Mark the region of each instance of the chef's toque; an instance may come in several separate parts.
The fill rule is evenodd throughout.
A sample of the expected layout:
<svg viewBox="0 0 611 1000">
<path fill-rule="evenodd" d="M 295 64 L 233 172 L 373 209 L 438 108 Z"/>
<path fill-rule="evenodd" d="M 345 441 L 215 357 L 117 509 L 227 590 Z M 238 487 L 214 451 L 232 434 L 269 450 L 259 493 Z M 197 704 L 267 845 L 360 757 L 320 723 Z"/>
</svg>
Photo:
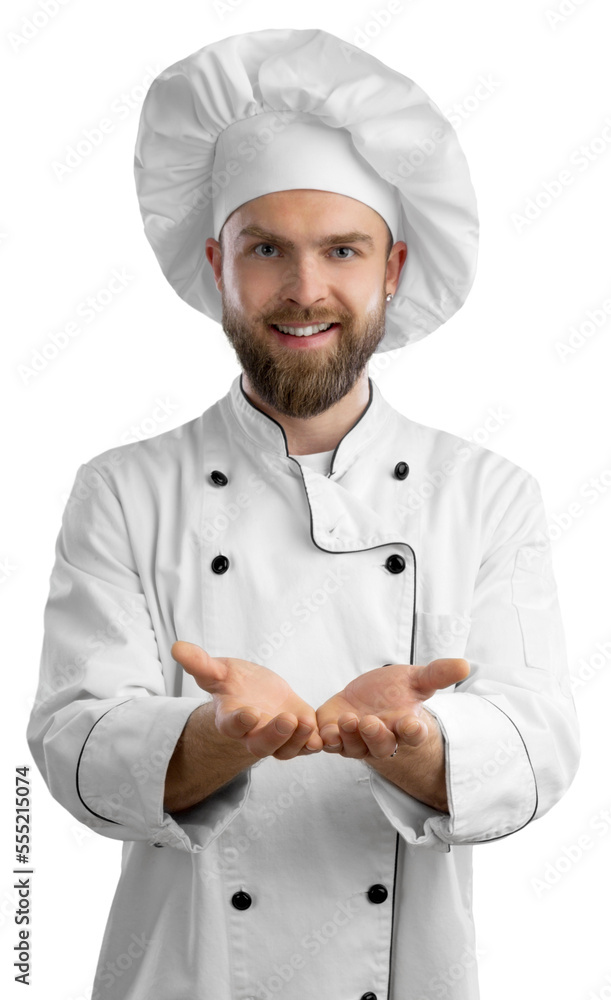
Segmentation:
<svg viewBox="0 0 611 1000">
<path fill-rule="evenodd" d="M 448 320 L 463 305 L 475 277 L 478 242 L 477 206 L 468 166 L 452 125 L 425 93 L 411 80 L 364 51 L 321 29 L 269 29 L 234 35 L 209 44 L 165 69 L 151 84 L 142 107 L 135 149 L 134 174 L 145 234 L 169 283 L 188 304 L 220 323 L 223 303 L 204 249 L 207 236 L 217 239 L 228 216 L 243 203 L 274 191 L 308 188 L 330 191 L 363 201 L 385 220 L 395 241 L 405 241 L 409 250 L 393 300 L 386 304 L 386 332 L 375 352 L 388 351 L 419 340 Z"/>
</svg>

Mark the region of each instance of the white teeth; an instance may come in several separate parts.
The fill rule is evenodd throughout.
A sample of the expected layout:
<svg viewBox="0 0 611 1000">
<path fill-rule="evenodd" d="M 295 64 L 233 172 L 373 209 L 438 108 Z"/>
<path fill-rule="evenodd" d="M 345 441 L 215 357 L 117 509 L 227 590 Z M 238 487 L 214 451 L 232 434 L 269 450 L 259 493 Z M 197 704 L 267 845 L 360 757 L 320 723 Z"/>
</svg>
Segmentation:
<svg viewBox="0 0 611 1000">
<path fill-rule="evenodd" d="M 294 335 L 295 336 L 309 336 L 327 329 L 334 325 L 333 323 L 328 323 L 326 324 L 321 324 L 298 328 L 296 328 L 274 324 L 273 325 L 282 332 Z"/>
</svg>

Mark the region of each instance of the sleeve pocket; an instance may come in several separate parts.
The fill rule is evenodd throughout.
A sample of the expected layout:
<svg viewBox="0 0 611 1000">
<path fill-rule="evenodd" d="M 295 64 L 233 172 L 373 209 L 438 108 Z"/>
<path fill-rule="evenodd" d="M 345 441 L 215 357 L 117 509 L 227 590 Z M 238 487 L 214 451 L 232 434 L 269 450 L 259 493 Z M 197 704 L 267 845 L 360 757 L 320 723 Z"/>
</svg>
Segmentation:
<svg viewBox="0 0 611 1000">
<path fill-rule="evenodd" d="M 517 612 L 522 635 L 525 659 L 527 666 L 553 671 L 555 646 L 554 639 L 555 629 L 561 626 L 557 619 L 556 588 L 551 569 L 551 565 L 548 551 L 540 552 L 532 547 L 524 547 L 517 550 L 511 583 L 512 591 L 512 602 Z"/>
</svg>

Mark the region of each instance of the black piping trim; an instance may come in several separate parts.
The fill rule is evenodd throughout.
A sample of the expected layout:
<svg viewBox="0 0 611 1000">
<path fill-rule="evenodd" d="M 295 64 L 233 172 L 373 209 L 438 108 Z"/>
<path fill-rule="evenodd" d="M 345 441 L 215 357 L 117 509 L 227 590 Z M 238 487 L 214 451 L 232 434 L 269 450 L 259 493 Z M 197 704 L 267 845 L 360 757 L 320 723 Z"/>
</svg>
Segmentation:
<svg viewBox="0 0 611 1000">
<path fill-rule="evenodd" d="M 347 435 L 363 418 L 371 406 L 373 399 L 373 386 L 371 378 L 368 375 L 369 389 L 370 390 L 368 403 L 360 416 L 352 426 L 343 436 L 338 443 L 331 457 L 331 460 L 329 476 L 333 474 L 333 468 L 338 449 L 344 439 Z"/>
<path fill-rule="evenodd" d="M 535 786 L 536 799 L 534 809 L 529 819 L 520 827 L 508 833 L 495 837 L 469 842 L 474 845 L 477 845 L 496 841 L 512 835 L 522 829 L 532 821 L 537 811 L 539 800 L 536 776 L 529 753 L 525 742 L 520 731 L 514 721 L 506 712 L 488 698 L 481 696 L 483 700 L 487 701 L 505 715 L 515 728 L 523 744 L 533 775 Z"/>
<path fill-rule="evenodd" d="M 397 877 L 398 863 L 398 856 L 400 848 L 400 836 L 397 830 L 395 846 L 395 862 L 393 878 L 392 913 L 391 921 L 390 944 L 388 964 L 388 985 L 387 1000 L 391 1000 L 391 992 L 392 960 L 395 922 L 395 908 Z M 415 648 L 415 619 L 416 597 L 416 557 L 412 548 L 414 563 L 414 578 L 412 614 L 412 637 L 410 653 L 410 664 L 414 664 Z"/>
<path fill-rule="evenodd" d="M 395 914 L 396 885 L 397 881 L 398 858 L 399 844 L 400 837 L 398 831 L 396 835 L 395 854 L 395 862 L 393 880 L 392 910 L 390 940 L 389 961 L 387 1000 L 391 1000 L 391 983 L 392 961 Z"/>
<path fill-rule="evenodd" d="M 87 742 L 92 732 L 95 727 L 103 717 L 115 708 L 133 699 L 126 699 L 125 701 L 113 706 L 101 715 L 94 723 L 86 737 L 81 749 L 77 762 L 75 780 L 77 793 L 81 802 L 86 809 L 95 816 L 109 823 L 116 825 L 123 825 L 118 822 L 103 816 L 97 813 L 91 809 L 84 800 L 80 792 L 79 781 L 79 769 L 82 756 Z"/>
<path fill-rule="evenodd" d="M 330 471 L 328 477 L 333 474 L 333 466 L 339 447 L 344 439 L 351 431 L 363 418 L 371 406 L 373 399 L 373 386 L 371 378 L 368 375 L 369 391 L 369 399 L 365 408 L 359 417 L 352 426 L 347 430 L 334 449 L 331 459 Z M 241 373 L 239 383 L 242 394 L 247 402 L 255 409 L 277 425 L 280 429 L 283 436 L 286 452 L 286 457 L 294 458 L 289 455 L 288 443 L 284 427 L 274 418 L 254 404 L 244 391 L 242 383 L 243 373 Z"/>
</svg>

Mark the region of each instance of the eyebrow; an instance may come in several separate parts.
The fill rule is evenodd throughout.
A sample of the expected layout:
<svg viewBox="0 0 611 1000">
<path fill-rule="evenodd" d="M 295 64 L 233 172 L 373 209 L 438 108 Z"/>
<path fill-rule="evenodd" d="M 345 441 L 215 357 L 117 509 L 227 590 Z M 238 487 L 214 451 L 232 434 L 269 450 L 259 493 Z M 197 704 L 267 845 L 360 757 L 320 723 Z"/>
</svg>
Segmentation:
<svg viewBox="0 0 611 1000">
<path fill-rule="evenodd" d="M 369 234 L 354 230 L 346 233 L 338 233 L 326 235 L 316 242 L 316 247 L 324 247 L 339 244 L 359 242 L 367 244 L 370 248 L 374 248 L 374 241 Z M 238 234 L 238 239 L 249 236 L 259 238 L 265 241 L 279 245 L 291 250 L 296 248 L 293 242 L 274 233 L 253 224 L 245 227 Z"/>
</svg>

